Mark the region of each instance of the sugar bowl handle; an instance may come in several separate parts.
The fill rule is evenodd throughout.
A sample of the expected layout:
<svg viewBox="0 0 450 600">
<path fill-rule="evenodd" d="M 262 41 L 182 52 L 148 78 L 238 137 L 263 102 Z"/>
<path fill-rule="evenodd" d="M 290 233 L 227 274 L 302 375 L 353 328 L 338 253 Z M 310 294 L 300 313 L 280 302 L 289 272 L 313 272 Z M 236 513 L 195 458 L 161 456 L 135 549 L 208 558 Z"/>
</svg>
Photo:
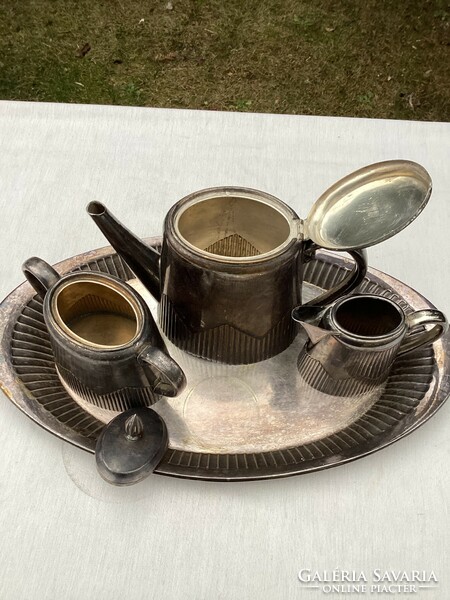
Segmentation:
<svg viewBox="0 0 450 600">
<path fill-rule="evenodd" d="M 440 311 L 435 309 L 424 309 L 415 312 L 406 316 L 406 323 L 409 330 L 407 336 L 398 353 L 399 355 L 404 354 L 426 344 L 430 344 L 434 342 L 447 332 L 449 325 L 448 321 L 444 314 Z M 430 329 L 412 336 L 410 334 L 415 328 L 421 325 L 431 325 L 435 325 Z"/>
<path fill-rule="evenodd" d="M 176 396 L 186 386 L 186 378 L 184 373 L 177 363 L 171 357 L 158 347 L 147 345 L 139 354 L 137 358 L 147 377 L 155 393 L 170 397 Z"/>
<path fill-rule="evenodd" d="M 35 290 L 42 300 L 49 289 L 55 285 L 60 278 L 60 275 L 44 260 L 38 257 L 31 257 L 24 262 L 22 266 L 22 270 L 26 278 Z"/>
</svg>

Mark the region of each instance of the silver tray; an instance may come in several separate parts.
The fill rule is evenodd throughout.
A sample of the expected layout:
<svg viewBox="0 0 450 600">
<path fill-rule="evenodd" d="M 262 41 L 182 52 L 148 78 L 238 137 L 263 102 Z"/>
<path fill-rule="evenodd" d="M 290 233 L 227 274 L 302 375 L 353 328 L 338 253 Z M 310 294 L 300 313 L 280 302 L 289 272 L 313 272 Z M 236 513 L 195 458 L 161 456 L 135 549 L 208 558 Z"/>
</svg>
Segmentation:
<svg viewBox="0 0 450 600">
<path fill-rule="evenodd" d="M 270 478 L 299 474 L 339 465 L 372 453 L 402 438 L 420 426 L 442 406 L 450 391 L 449 334 L 433 345 L 415 351 L 397 359 L 386 387 L 353 398 L 329 396 L 313 390 L 299 376 L 296 367 L 298 353 L 305 340 L 301 332 L 288 349 L 274 358 L 252 365 L 232 366 L 214 363 L 188 355 L 168 342 L 169 351 L 187 373 L 188 387 L 179 398 L 161 400 L 152 407 L 165 418 L 169 432 L 169 448 L 156 472 L 160 474 L 198 479 L 229 481 Z M 3 391 L 18 408 L 51 433 L 89 452 L 94 452 L 96 440 L 103 426 L 118 413 L 100 409 L 85 402 L 64 387 L 57 374 L 42 314 L 42 304 L 28 284 L 24 282 L 0 304 L 0 380 Z M 144 296 L 153 312 L 157 306 L 121 259 L 108 247 L 78 255 L 59 263 L 56 269 L 61 273 L 76 270 L 90 270 L 107 272 L 126 280 Z M 344 257 L 323 251 L 305 269 L 304 299 L 309 299 L 336 284 L 351 264 Z M 358 290 L 386 296 L 399 303 L 406 312 L 433 306 L 426 299 L 400 281 L 370 268 L 368 274 Z M 150 238 L 146 241 L 157 248 L 161 242 L 161 238 Z"/>
</svg>

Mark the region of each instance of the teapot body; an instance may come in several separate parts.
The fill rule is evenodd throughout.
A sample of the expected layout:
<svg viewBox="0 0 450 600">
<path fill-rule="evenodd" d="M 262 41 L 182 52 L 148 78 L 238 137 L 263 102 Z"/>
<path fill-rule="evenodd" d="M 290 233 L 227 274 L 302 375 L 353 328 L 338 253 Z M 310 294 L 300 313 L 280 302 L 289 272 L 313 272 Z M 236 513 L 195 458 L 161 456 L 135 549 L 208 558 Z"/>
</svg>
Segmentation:
<svg viewBox="0 0 450 600">
<path fill-rule="evenodd" d="M 247 364 L 270 358 L 285 349 L 293 340 L 296 334 L 296 326 L 290 315 L 294 306 L 301 302 L 302 250 L 301 221 L 294 211 L 277 199 L 262 192 L 231 188 L 202 191 L 187 197 L 176 204 L 168 213 L 165 222 L 160 268 L 161 286 L 161 301 L 159 307 L 159 322 L 165 334 L 175 345 L 188 352 L 201 357 L 230 364 Z M 270 231 L 274 220 L 276 232 Z"/>
</svg>

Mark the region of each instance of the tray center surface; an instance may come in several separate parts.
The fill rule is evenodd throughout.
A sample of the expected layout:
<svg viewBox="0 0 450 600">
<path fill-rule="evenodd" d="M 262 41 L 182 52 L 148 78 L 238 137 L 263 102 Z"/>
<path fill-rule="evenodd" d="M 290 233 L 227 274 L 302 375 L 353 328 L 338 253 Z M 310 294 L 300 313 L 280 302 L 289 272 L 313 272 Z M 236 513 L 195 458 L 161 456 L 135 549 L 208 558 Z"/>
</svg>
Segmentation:
<svg viewBox="0 0 450 600">
<path fill-rule="evenodd" d="M 207 361 L 185 353 L 165 339 L 171 355 L 185 371 L 188 383 L 186 390 L 178 397 L 159 401 L 154 408 L 166 421 L 169 430 L 171 447 L 189 452 L 234 453 L 239 452 L 251 453 L 273 451 L 319 440 L 345 428 L 365 413 L 381 394 L 381 388 L 370 393 L 351 397 L 336 397 L 318 392 L 302 380 L 297 370 L 297 357 L 306 339 L 302 331 L 288 349 L 271 359 L 248 365 L 229 365 Z M 137 279 L 130 282 L 146 300 L 156 318 L 156 304 Z M 305 283 L 303 289 L 305 301 L 311 299 L 322 291 L 314 286 Z"/>
</svg>

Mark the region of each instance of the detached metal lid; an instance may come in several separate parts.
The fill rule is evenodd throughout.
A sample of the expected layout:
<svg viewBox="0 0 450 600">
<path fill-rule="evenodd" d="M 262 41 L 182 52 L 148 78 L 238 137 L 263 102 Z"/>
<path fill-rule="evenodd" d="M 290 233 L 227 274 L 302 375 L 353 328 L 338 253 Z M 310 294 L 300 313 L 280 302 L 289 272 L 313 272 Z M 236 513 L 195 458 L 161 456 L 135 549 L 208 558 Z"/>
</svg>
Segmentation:
<svg viewBox="0 0 450 600">
<path fill-rule="evenodd" d="M 392 160 L 369 165 L 350 174 L 331 186 L 314 204 L 305 222 L 305 237 L 310 239 L 321 247 L 332 250 L 350 250 L 369 247 L 379 243 L 395 235 L 412 222 L 426 206 L 432 190 L 432 181 L 427 171 L 420 165 L 414 162 L 403 160 Z"/>
<path fill-rule="evenodd" d="M 102 431 L 97 441 L 96 448 L 96 462 L 98 471 L 104 480 L 115 485 L 130 485 L 141 481 L 153 471 L 162 459 L 168 447 L 168 432 L 164 421 L 152 408 L 140 407 L 123 412 L 113 419 Z"/>
</svg>

